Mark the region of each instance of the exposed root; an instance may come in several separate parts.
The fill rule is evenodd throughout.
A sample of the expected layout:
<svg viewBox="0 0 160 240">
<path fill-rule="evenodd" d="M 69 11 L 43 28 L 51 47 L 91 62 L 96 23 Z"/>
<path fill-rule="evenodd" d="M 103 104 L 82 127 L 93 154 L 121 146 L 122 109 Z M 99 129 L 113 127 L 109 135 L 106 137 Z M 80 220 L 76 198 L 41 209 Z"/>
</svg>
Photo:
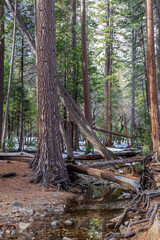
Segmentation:
<svg viewBox="0 0 160 240">
<path fill-rule="evenodd" d="M 147 225 L 146 227 L 143 227 L 135 231 L 133 231 L 126 233 L 122 234 L 124 233 L 115 233 L 111 232 L 107 234 L 104 240 L 109 240 L 113 239 L 111 240 L 116 239 L 127 238 L 135 236 L 136 234 L 137 233 L 148 229 Z"/>
</svg>

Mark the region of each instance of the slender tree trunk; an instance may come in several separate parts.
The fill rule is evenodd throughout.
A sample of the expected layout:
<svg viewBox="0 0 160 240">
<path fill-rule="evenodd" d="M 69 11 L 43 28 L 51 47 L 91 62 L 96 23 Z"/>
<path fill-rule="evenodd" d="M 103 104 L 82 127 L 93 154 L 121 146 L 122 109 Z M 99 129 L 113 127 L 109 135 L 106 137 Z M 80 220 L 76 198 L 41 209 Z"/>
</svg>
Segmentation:
<svg viewBox="0 0 160 240">
<path fill-rule="evenodd" d="M 109 129 L 109 85 L 108 78 L 110 70 L 110 44 L 108 42 L 108 36 L 106 39 L 105 60 L 105 75 L 104 92 L 105 99 L 104 102 L 104 129 L 107 130 Z M 109 22 L 110 16 L 110 5 L 108 2 L 107 7 L 107 13 L 106 22 L 107 20 L 106 27 L 108 28 L 110 24 L 110 20 Z M 107 140 L 108 134 L 105 134 L 104 137 L 104 145 L 107 145 Z M 108 31 L 107 30 L 109 36 L 109 29 Z"/>
<path fill-rule="evenodd" d="M 51 185 L 57 184 L 61 184 L 64 188 L 69 181 L 68 173 L 63 161 L 60 143 L 59 115 L 58 110 L 58 99 L 56 79 L 57 77 L 56 54 L 56 46 L 55 23 L 55 4 L 54 0 L 42 0 L 36 2 L 37 12 L 37 71 L 38 87 L 37 85 L 38 93 L 38 132 L 38 147 L 35 159 L 33 161 L 30 166 L 34 173 L 33 182 L 37 183 L 41 181 L 46 188 L 48 188 L 51 181 Z"/>
<path fill-rule="evenodd" d="M 110 66 L 109 73 L 110 77 L 109 86 L 109 130 L 112 131 L 112 88 L 113 82 L 112 84 L 113 78 L 113 74 L 112 67 L 113 61 L 112 57 L 113 53 L 113 43 L 112 45 L 113 39 L 113 29 L 110 32 L 110 41 L 111 39 L 110 48 Z M 110 146 L 112 145 L 112 136 L 110 133 L 107 140 L 107 145 Z M 113 21 L 112 20 L 110 24 L 111 28 L 113 28 Z M 113 7 L 111 10 L 111 17 L 113 17 Z"/>
<path fill-rule="evenodd" d="M 159 134 L 158 117 L 157 102 L 156 81 L 156 73 L 155 58 L 154 39 L 153 20 L 153 1 L 151 0 L 146 0 L 146 8 L 147 28 L 147 52 L 148 68 L 149 88 L 150 97 L 149 95 L 150 105 L 150 110 L 151 128 L 152 132 L 153 148 L 155 151 L 159 151 L 159 145 L 160 147 L 159 140 Z M 157 160 L 159 156 L 159 152 L 156 152 L 155 156 Z"/>
<path fill-rule="evenodd" d="M 131 116 L 131 135 L 134 136 L 135 134 L 135 69 L 136 53 L 136 35 L 134 27 L 132 30 L 132 101 Z"/>
<path fill-rule="evenodd" d="M 71 30 L 72 36 L 71 40 L 72 56 L 72 60 L 71 75 L 73 86 L 72 97 L 75 102 L 77 101 L 77 71 L 76 67 L 77 59 L 75 52 L 76 48 L 76 14 L 76 0 L 72 0 L 72 8 L 71 25 Z M 73 121 L 72 124 L 72 137 L 73 135 L 72 144 L 73 150 L 75 150 L 76 151 L 78 147 L 77 142 L 78 134 L 78 130 L 77 126 Z"/>
<path fill-rule="evenodd" d="M 23 143 L 23 72 L 24 64 L 23 59 L 24 61 L 23 57 L 24 59 L 24 44 L 23 35 L 22 37 L 22 42 L 21 57 L 21 99 L 20 108 L 21 112 L 20 117 L 20 138 L 19 147 L 19 151 L 22 151 Z"/>
<path fill-rule="evenodd" d="M 1 0 L 0 5 L 0 145 L 1 147 L 2 130 L 3 114 L 3 93 L 4 77 L 4 18 L 3 20 L 4 16 L 4 0 Z"/>
<path fill-rule="evenodd" d="M 13 34 L 13 38 L 12 53 L 11 58 L 10 73 L 8 87 L 7 97 L 6 106 L 4 119 L 4 123 L 2 137 L 1 147 L 4 152 L 5 148 L 5 142 L 7 127 L 8 116 L 9 108 L 10 97 L 11 85 L 13 73 L 14 56 L 15 51 L 16 35 L 16 21 L 17 5 L 17 0 L 15 0 L 15 8 L 14 25 Z"/>
<path fill-rule="evenodd" d="M 90 124 L 91 125 L 92 125 L 91 108 L 90 90 L 89 75 L 88 68 L 87 45 L 86 28 L 86 13 L 85 4 L 85 0 L 82 0 L 81 3 L 81 30 L 82 48 L 82 54 L 83 72 L 83 85 L 84 103 L 84 114 L 86 118 Z"/>
<path fill-rule="evenodd" d="M 148 71 L 146 61 L 146 55 L 145 51 L 144 38 L 143 29 L 142 20 L 141 23 L 141 35 L 142 47 L 143 61 L 144 68 L 145 82 L 146 92 L 147 104 L 149 108 L 149 90 L 148 75 Z"/>
</svg>

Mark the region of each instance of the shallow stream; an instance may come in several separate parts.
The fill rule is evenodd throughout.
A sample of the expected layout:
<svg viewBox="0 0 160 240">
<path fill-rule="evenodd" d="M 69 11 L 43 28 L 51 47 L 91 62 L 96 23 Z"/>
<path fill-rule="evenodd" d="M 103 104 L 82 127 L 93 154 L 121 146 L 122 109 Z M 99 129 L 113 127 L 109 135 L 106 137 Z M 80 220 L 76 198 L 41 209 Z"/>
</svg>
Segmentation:
<svg viewBox="0 0 160 240">
<path fill-rule="evenodd" d="M 124 208 L 127 206 L 130 195 L 123 192 L 120 189 L 107 187 L 106 185 L 99 185 L 97 186 L 93 185 L 89 185 L 86 193 L 80 196 L 78 200 L 70 200 L 67 205 L 64 213 L 60 216 L 51 215 L 45 217 L 41 219 L 43 220 L 34 221 L 30 227 L 23 233 L 19 236 L 19 240 L 29 239 L 52 240 L 90 240 L 103 240 L 106 234 L 112 230 L 108 226 L 109 220 L 113 219 L 122 213 Z"/>
</svg>

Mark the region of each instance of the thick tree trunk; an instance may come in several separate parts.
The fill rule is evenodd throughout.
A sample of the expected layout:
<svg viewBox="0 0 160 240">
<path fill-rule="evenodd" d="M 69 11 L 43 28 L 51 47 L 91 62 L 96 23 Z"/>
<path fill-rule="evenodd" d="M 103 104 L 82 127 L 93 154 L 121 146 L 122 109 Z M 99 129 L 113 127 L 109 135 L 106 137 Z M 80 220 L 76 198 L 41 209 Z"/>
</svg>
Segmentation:
<svg viewBox="0 0 160 240">
<path fill-rule="evenodd" d="M 16 37 L 16 22 L 17 6 L 17 0 L 15 0 L 15 10 L 14 23 L 13 36 L 12 53 L 11 58 L 10 71 L 8 87 L 7 97 L 5 113 L 4 119 L 4 123 L 2 136 L 1 147 L 4 152 L 5 149 L 5 142 L 7 127 L 8 115 L 9 109 L 10 95 L 11 87 L 13 72 L 14 56 L 15 51 Z"/>
<path fill-rule="evenodd" d="M 38 147 L 35 159 L 33 161 L 30 166 L 34 173 L 33 181 L 36 183 L 42 181 L 43 185 L 48 188 L 51 181 L 52 185 L 61 183 L 65 187 L 66 183 L 69 182 L 69 177 L 63 160 L 62 155 L 60 144 L 59 116 L 58 109 L 58 99 L 56 79 L 57 77 L 56 54 L 56 46 L 55 23 L 55 11 L 54 0 L 42 0 L 37 2 L 37 65 L 37 69 L 38 109 Z"/>
<path fill-rule="evenodd" d="M 20 136 L 19 147 L 19 151 L 22 151 L 23 143 L 23 72 L 24 64 L 23 59 L 24 61 L 23 57 L 24 59 L 24 44 L 23 35 L 22 37 L 22 44 L 21 55 L 22 53 L 21 58 L 21 96 L 20 111 L 21 111 L 20 118 Z"/>
<path fill-rule="evenodd" d="M 153 20 L 153 1 L 151 0 L 146 0 L 146 8 L 147 28 L 147 50 L 148 68 L 149 88 L 149 92 L 150 108 L 151 128 L 152 132 L 153 148 L 155 151 L 159 151 L 160 144 L 159 141 L 159 135 L 158 116 L 157 96 L 156 85 L 156 73 L 155 58 L 154 39 Z M 156 152 L 155 157 L 158 158 L 159 156 L 159 152 Z"/>
<path fill-rule="evenodd" d="M 93 131 L 92 128 L 84 116 L 79 108 L 68 93 L 67 91 L 61 83 L 57 77 L 57 83 L 59 94 L 64 104 L 68 110 L 71 114 L 73 119 L 78 126 L 80 130 L 93 145 L 101 155 L 105 158 L 109 160 L 115 159 L 116 158 L 114 154 L 106 149 L 101 143 Z M 19 12 L 18 11 L 17 19 L 18 25 L 24 35 L 25 38 L 26 36 L 26 40 L 28 43 L 30 47 L 31 44 L 34 41 L 32 37 L 32 42 L 31 42 L 28 33 L 29 35 L 27 28 L 24 28 L 25 24 Z M 9 8 L 11 3 L 12 8 L 11 6 L 10 10 L 13 14 L 13 10 L 14 8 L 10 1 L 11 0 L 6 0 L 7 5 Z M 36 50 L 34 47 L 32 50 L 31 46 L 30 48 L 32 52 L 34 56 L 36 51 Z M 23 32 L 23 31 L 25 31 L 25 35 Z M 8 2 L 10 3 L 8 6 Z"/>
<path fill-rule="evenodd" d="M 3 114 L 3 93 L 4 77 L 4 0 L 1 0 L 0 5 L 0 145 L 1 147 L 2 130 Z"/>
<path fill-rule="evenodd" d="M 157 74 L 158 90 L 158 113 L 159 127 L 160 129 L 160 0 L 156 0 L 156 50 L 157 66 Z M 159 139 L 160 137 L 160 130 L 159 132 Z"/>
</svg>

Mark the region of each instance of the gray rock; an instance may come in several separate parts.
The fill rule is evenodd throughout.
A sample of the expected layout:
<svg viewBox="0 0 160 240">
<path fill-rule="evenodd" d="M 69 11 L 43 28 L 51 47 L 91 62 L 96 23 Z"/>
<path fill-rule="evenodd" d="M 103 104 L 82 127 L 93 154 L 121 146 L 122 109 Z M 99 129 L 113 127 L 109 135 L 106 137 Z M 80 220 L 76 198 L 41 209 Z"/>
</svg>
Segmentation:
<svg viewBox="0 0 160 240">
<path fill-rule="evenodd" d="M 28 223 L 20 222 L 19 225 L 20 230 L 24 231 L 25 230 L 32 224 L 30 223 Z"/>
<path fill-rule="evenodd" d="M 53 208 L 49 208 L 47 209 L 49 213 L 54 213 L 55 212 Z"/>
<path fill-rule="evenodd" d="M 130 221 L 127 221 L 123 223 L 125 224 L 123 225 L 128 226 L 129 222 Z"/>
<path fill-rule="evenodd" d="M 11 234 L 13 237 L 16 233 L 16 231 L 14 230 L 13 231 L 12 229 Z"/>
<path fill-rule="evenodd" d="M 70 220 L 67 220 L 64 222 L 65 226 L 73 226 L 75 223 L 73 219 L 68 219 Z"/>
<path fill-rule="evenodd" d="M 19 202 L 14 202 L 13 201 L 12 206 L 18 207 L 23 206 L 23 203 Z"/>
<path fill-rule="evenodd" d="M 25 201 L 26 200 L 20 197 L 16 197 L 17 200 L 21 201 Z"/>
<path fill-rule="evenodd" d="M 67 237 L 63 237 L 63 240 L 71 240 L 71 239 Z"/>
<path fill-rule="evenodd" d="M 51 224 L 52 228 L 55 229 L 57 227 L 58 223 L 58 221 L 53 221 Z"/>
<path fill-rule="evenodd" d="M 25 184 L 24 188 L 30 188 L 30 186 L 26 185 Z"/>
</svg>

